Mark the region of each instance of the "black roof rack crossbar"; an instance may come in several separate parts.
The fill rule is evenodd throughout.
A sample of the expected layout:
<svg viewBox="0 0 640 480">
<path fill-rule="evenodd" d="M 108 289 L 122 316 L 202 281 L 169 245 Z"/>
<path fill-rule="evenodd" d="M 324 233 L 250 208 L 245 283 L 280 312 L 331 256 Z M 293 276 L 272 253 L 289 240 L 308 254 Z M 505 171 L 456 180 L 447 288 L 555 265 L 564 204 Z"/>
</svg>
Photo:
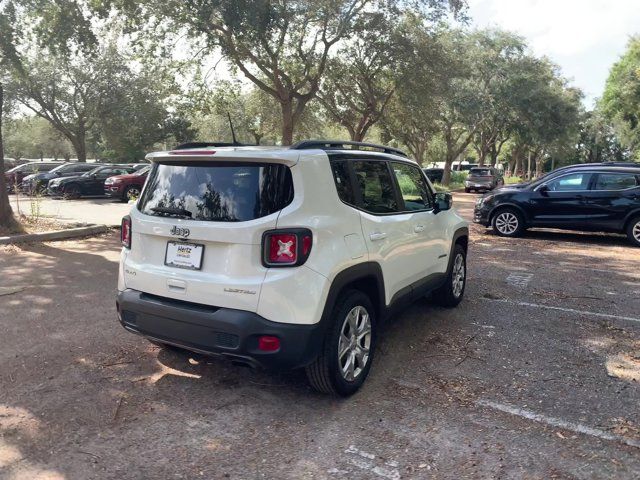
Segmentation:
<svg viewBox="0 0 640 480">
<path fill-rule="evenodd" d="M 377 144 L 363 142 L 336 140 L 306 140 L 296 143 L 288 148 L 296 150 L 315 149 L 329 150 L 340 149 L 363 150 L 371 150 L 380 151 L 384 153 L 393 154 L 408 157 L 408 155 L 402 150 L 395 148 Z"/>
</svg>

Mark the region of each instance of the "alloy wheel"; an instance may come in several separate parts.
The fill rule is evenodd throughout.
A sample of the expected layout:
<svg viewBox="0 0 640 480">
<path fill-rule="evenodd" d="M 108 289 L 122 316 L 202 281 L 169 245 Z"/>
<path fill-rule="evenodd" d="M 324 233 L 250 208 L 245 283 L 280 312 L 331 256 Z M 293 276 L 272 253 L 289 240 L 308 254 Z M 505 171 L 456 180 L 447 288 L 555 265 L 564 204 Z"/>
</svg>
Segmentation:
<svg viewBox="0 0 640 480">
<path fill-rule="evenodd" d="M 135 187 L 132 187 L 127 190 L 126 196 L 128 200 L 134 200 L 138 198 L 140 194 L 140 189 Z"/>
<path fill-rule="evenodd" d="M 464 288 L 466 276 L 466 271 L 464 259 L 463 255 L 460 253 L 458 253 L 455 258 L 452 273 L 452 290 L 454 297 L 458 298 L 462 293 Z"/>
<path fill-rule="evenodd" d="M 632 234 L 636 241 L 640 243 L 640 221 L 639 221 L 633 226 L 632 233 Z"/>
<path fill-rule="evenodd" d="M 511 235 L 516 232 L 519 226 L 519 221 L 515 214 L 508 212 L 502 212 L 496 217 L 495 224 L 497 230 L 502 234 L 507 235 Z"/>
<path fill-rule="evenodd" d="M 341 374 L 344 379 L 350 382 L 354 381 L 364 370 L 370 358 L 370 352 L 372 332 L 370 315 L 367 310 L 362 306 L 356 306 L 350 310 L 345 319 L 341 328 L 338 346 L 338 361 Z"/>
</svg>

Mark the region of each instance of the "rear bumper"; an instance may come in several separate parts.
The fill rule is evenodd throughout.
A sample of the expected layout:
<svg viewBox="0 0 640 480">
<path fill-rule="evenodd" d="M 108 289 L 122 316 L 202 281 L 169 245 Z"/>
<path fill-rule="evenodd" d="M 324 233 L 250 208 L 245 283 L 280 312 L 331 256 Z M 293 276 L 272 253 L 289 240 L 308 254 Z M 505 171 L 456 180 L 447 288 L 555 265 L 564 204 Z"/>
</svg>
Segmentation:
<svg viewBox="0 0 640 480">
<path fill-rule="evenodd" d="M 489 183 L 474 182 L 470 182 L 466 181 L 465 184 L 465 188 L 472 189 L 477 189 L 490 190 L 494 188 L 493 184 Z"/>
<path fill-rule="evenodd" d="M 296 325 L 273 322 L 265 319 L 256 313 L 240 310 L 213 307 L 146 294 L 132 289 L 127 289 L 118 293 L 117 302 L 118 316 L 123 327 L 130 331 L 154 340 L 170 344 L 203 354 L 221 356 L 230 360 L 258 367 L 270 369 L 292 369 L 306 366 L 316 358 L 320 351 L 323 342 L 324 332 L 320 324 L 310 325 Z M 275 336 L 280 339 L 280 349 L 274 352 L 265 352 L 258 350 L 258 338 L 263 335 Z"/>
</svg>

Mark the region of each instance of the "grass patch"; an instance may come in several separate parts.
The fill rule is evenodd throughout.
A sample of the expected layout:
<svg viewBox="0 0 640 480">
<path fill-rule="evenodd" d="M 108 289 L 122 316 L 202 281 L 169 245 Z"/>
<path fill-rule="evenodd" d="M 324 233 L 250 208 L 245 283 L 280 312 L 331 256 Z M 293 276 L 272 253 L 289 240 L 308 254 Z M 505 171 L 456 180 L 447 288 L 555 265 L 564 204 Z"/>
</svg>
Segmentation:
<svg viewBox="0 0 640 480">
<path fill-rule="evenodd" d="M 513 176 L 511 177 L 504 177 L 504 181 L 506 185 L 522 183 L 524 182 L 524 179 L 521 177 L 517 176 Z"/>
</svg>

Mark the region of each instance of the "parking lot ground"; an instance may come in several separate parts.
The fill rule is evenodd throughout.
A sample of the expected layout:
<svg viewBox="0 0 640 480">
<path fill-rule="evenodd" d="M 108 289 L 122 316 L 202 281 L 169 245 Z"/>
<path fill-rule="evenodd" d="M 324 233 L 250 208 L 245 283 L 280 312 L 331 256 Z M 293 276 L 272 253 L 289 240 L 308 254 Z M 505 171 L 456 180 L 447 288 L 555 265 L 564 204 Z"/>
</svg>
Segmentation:
<svg viewBox="0 0 640 480">
<path fill-rule="evenodd" d="M 45 197 L 31 197 L 24 195 L 10 195 L 10 202 L 15 213 L 20 212 L 28 216 L 37 214 L 46 217 L 54 218 L 62 222 L 94 224 L 113 226 L 120 225 L 122 217 L 128 213 L 130 206 L 126 203 L 104 197 L 92 197 L 73 200 L 66 200 L 59 198 Z"/>
<path fill-rule="evenodd" d="M 371 374 L 363 389 L 351 398 L 340 400 L 313 393 L 301 372 L 281 373 L 259 372 L 199 356 L 160 349 L 120 328 L 115 317 L 114 301 L 119 245 L 115 234 L 79 241 L 0 248 L 0 479 L 267 478 L 390 479 L 417 478 L 640 479 L 640 253 L 619 236 L 533 231 L 519 239 L 502 239 L 473 224 L 469 256 L 469 281 L 463 304 L 451 311 L 420 301 L 392 320 L 381 338 Z M 475 196 L 456 195 L 456 206 L 468 218 Z"/>
</svg>

